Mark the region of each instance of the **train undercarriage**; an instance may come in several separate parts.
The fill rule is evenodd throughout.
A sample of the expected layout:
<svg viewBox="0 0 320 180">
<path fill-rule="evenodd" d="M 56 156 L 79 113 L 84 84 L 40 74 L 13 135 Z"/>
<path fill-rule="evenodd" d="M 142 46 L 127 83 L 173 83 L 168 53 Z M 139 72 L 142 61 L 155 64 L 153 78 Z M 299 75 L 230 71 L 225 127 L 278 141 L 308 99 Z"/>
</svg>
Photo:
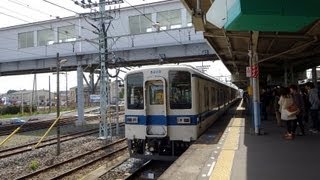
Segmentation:
<svg viewBox="0 0 320 180">
<path fill-rule="evenodd" d="M 163 138 L 154 138 L 138 139 L 128 140 L 129 152 L 131 157 L 143 158 L 145 159 L 164 160 L 173 160 L 180 156 L 181 154 L 187 150 L 191 143 L 191 142 L 176 141 L 172 141 L 167 137 Z"/>
</svg>

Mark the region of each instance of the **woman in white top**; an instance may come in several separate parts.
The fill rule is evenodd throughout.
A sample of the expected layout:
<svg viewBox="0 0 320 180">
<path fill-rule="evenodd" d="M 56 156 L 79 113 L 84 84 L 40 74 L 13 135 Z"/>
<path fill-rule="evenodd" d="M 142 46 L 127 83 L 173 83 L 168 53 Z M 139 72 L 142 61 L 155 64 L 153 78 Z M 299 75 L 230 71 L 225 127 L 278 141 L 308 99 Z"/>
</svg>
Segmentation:
<svg viewBox="0 0 320 180">
<path fill-rule="evenodd" d="M 288 111 L 288 107 L 292 105 L 293 103 L 293 99 L 291 95 L 290 94 L 289 88 L 282 88 L 280 91 L 280 98 L 278 104 L 279 102 L 280 108 L 279 106 L 279 111 L 281 114 L 281 120 L 286 121 L 287 125 L 287 133 L 285 134 L 285 138 L 288 139 L 293 139 L 294 134 L 293 133 L 293 129 L 294 123 L 296 119 L 297 118 L 295 114 Z"/>
</svg>

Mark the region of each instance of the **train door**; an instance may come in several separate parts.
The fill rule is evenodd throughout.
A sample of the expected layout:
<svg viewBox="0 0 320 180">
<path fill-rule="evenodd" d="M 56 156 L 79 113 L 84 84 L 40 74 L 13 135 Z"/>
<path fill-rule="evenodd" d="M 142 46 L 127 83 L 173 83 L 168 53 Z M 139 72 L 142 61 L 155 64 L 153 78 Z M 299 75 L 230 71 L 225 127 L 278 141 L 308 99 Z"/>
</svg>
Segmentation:
<svg viewBox="0 0 320 180">
<path fill-rule="evenodd" d="M 167 105 L 166 98 L 166 86 L 165 79 L 158 79 L 156 80 L 150 80 L 145 82 L 145 97 L 147 105 L 146 106 L 146 128 L 147 136 L 150 137 L 165 137 L 167 134 L 167 112 L 166 103 Z"/>
</svg>

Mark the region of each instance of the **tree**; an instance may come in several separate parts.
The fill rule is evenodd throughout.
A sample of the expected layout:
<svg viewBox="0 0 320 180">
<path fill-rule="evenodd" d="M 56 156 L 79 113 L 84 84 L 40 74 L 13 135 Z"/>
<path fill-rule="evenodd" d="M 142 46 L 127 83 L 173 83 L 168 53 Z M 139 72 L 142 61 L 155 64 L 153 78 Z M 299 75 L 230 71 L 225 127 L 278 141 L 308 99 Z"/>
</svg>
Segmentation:
<svg viewBox="0 0 320 180">
<path fill-rule="evenodd" d="M 123 87 L 119 93 L 119 98 L 122 99 L 124 98 L 124 89 Z"/>
<path fill-rule="evenodd" d="M 7 94 L 9 94 L 14 93 L 19 91 L 13 90 L 9 90 L 8 89 Z"/>
</svg>

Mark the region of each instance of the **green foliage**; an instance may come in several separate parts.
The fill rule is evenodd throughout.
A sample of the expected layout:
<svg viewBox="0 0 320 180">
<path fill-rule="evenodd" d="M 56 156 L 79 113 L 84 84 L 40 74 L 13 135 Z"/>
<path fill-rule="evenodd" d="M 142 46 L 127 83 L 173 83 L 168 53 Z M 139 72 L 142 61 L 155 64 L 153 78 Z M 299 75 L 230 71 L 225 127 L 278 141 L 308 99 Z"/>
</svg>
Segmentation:
<svg viewBox="0 0 320 180">
<path fill-rule="evenodd" d="M 124 89 L 123 87 L 119 93 L 119 98 L 122 99 L 124 98 Z"/>
<path fill-rule="evenodd" d="M 38 169 L 39 167 L 39 162 L 36 160 L 32 160 L 30 164 L 29 168 L 34 171 Z"/>
<path fill-rule="evenodd" d="M 18 106 L 4 106 L 0 108 L 0 113 L 1 115 L 8 114 L 18 114 L 20 111 L 20 107 Z"/>
<path fill-rule="evenodd" d="M 15 93 L 13 92 L 19 92 L 15 90 L 9 90 L 8 89 L 7 94 Z"/>
<path fill-rule="evenodd" d="M 18 106 L 12 105 L 10 106 L 4 106 L 0 107 L 0 115 L 11 115 L 9 114 L 15 115 L 19 114 L 21 111 L 21 106 Z M 30 106 L 26 106 L 26 105 L 22 108 L 24 109 L 24 113 L 29 113 L 30 111 Z M 34 105 L 32 108 L 32 112 L 35 112 L 36 111 L 36 107 Z"/>
</svg>

